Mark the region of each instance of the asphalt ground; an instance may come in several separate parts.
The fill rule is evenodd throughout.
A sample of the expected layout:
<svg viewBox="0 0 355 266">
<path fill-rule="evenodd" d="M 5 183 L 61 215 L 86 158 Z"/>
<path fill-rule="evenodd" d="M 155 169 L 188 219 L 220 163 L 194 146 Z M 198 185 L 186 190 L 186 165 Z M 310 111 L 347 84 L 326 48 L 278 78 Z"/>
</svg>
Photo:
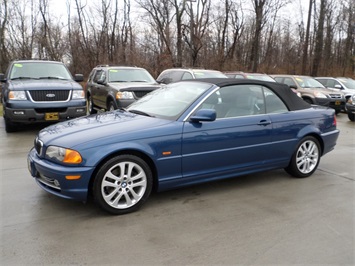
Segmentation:
<svg viewBox="0 0 355 266">
<path fill-rule="evenodd" d="M 292 178 L 282 170 L 272 171 L 160 193 L 153 194 L 144 206 L 137 212 L 122 216 L 111 216 L 102 211 L 91 201 L 85 204 L 56 197 L 39 188 L 27 170 L 27 154 L 40 127 L 36 126 L 26 127 L 21 131 L 9 134 L 5 133 L 3 117 L 0 118 L 0 138 L 1 236 L 1 265 L 355 265 L 355 123 L 348 120 L 346 114 L 340 114 L 336 117 L 341 131 L 336 149 L 322 158 L 319 167 L 313 176 L 303 179 Z"/>
</svg>

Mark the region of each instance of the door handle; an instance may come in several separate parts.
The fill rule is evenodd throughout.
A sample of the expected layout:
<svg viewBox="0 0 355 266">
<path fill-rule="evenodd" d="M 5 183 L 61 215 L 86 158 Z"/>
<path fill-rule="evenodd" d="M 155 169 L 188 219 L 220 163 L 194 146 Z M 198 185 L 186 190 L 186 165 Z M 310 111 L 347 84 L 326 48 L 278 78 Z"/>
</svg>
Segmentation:
<svg viewBox="0 0 355 266">
<path fill-rule="evenodd" d="M 265 126 L 272 124 L 271 123 L 271 121 L 269 120 L 261 120 L 258 124 L 258 125 Z"/>
</svg>

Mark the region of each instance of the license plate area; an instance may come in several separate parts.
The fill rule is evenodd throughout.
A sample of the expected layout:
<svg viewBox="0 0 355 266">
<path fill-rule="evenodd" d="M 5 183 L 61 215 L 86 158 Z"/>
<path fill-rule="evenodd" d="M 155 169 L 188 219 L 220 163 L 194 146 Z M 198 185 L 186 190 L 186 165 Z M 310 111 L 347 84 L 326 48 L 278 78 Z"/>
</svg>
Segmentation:
<svg viewBox="0 0 355 266">
<path fill-rule="evenodd" d="M 59 120 L 59 113 L 57 112 L 48 112 L 50 113 L 45 113 L 45 120 L 48 121 L 54 121 Z"/>
</svg>

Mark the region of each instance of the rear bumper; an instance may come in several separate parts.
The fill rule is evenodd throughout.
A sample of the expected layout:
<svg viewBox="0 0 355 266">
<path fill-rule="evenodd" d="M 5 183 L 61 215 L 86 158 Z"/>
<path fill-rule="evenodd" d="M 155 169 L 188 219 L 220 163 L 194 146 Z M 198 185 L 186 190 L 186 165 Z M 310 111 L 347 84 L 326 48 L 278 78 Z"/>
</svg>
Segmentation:
<svg viewBox="0 0 355 266">
<path fill-rule="evenodd" d="M 323 155 L 329 152 L 334 149 L 335 146 L 340 133 L 341 132 L 337 129 L 330 132 L 324 133 L 321 136 L 323 140 L 324 146 L 323 152 L 322 156 Z"/>
</svg>

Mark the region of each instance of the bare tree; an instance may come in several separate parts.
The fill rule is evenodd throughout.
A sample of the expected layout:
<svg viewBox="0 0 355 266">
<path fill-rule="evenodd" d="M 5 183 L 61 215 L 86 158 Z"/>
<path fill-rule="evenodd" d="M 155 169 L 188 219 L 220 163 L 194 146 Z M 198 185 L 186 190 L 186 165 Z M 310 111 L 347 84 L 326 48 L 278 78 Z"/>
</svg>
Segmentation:
<svg viewBox="0 0 355 266">
<path fill-rule="evenodd" d="M 307 22 L 305 39 L 304 40 L 303 51 L 302 64 L 302 68 L 301 73 L 303 74 L 307 74 L 307 70 L 308 54 L 309 44 L 310 32 L 311 20 L 312 12 L 312 8 L 314 0 L 309 0 L 309 5 Z"/>
<path fill-rule="evenodd" d="M 184 25 L 183 32 L 184 39 L 190 49 L 191 59 L 191 66 L 194 67 L 198 65 L 198 56 L 200 51 L 203 46 L 203 39 L 206 35 L 209 24 L 211 3 L 211 0 L 199 0 L 195 1 L 190 1 L 190 4 L 188 8 L 188 14 L 190 23 Z M 196 2 L 196 8 L 193 7 L 193 2 Z"/>
<path fill-rule="evenodd" d="M 323 46 L 324 38 L 323 40 L 324 32 L 324 25 L 326 9 L 327 0 L 320 0 L 320 8 L 318 21 L 318 25 L 316 33 L 315 45 L 314 56 L 312 67 L 311 75 L 313 76 L 317 76 L 318 75 L 318 71 L 321 60 L 323 50 Z"/>
<path fill-rule="evenodd" d="M 7 0 L 3 0 L 3 4 L 0 7 L 0 73 L 6 72 L 5 71 L 6 67 L 9 62 L 9 54 L 6 47 L 5 38 L 6 26 L 8 22 L 8 7 Z"/>
</svg>

